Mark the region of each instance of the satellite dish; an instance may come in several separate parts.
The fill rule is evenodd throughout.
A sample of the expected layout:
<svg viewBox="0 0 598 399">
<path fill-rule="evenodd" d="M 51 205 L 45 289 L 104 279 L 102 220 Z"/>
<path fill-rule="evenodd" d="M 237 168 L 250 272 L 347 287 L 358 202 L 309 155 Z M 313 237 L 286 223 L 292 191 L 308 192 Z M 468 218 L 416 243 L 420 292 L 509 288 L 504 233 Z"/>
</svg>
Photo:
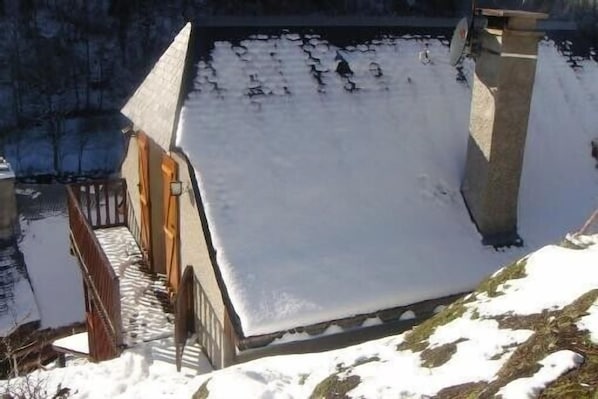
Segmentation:
<svg viewBox="0 0 598 399">
<path fill-rule="evenodd" d="M 463 17 L 458 23 L 455 29 L 450 43 L 449 54 L 449 61 L 452 66 L 456 66 L 463 56 L 465 51 L 466 45 L 469 38 L 470 28 L 470 23 L 467 17 Z"/>
</svg>

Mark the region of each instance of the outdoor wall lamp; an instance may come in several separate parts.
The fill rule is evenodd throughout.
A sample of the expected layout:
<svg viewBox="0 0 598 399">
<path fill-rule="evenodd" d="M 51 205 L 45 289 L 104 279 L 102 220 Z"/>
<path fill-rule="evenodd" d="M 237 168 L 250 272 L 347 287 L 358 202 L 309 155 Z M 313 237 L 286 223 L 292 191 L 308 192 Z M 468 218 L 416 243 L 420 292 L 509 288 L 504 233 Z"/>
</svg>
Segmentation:
<svg viewBox="0 0 598 399">
<path fill-rule="evenodd" d="M 183 185 L 181 181 L 174 181 L 170 182 L 170 194 L 173 196 L 180 196 L 183 192 Z"/>
<path fill-rule="evenodd" d="M 130 135 L 134 136 L 136 132 L 135 131 L 132 124 L 131 124 L 122 128 L 121 131 L 123 135 Z"/>
</svg>

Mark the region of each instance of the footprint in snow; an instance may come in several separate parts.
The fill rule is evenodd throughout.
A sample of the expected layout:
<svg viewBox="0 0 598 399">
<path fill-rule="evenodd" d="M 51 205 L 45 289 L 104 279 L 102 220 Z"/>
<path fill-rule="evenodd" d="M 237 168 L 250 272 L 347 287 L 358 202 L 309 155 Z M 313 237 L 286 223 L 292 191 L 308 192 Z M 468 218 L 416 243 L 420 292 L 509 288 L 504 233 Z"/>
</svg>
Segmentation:
<svg viewBox="0 0 598 399">
<path fill-rule="evenodd" d="M 443 182 L 432 182 L 429 176 L 424 174 L 418 177 L 418 183 L 421 195 L 425 198 L 436 201 L 443 204 L 455 203 L 458 196 L 458 192 L 447 185 Z"/>
</svg>

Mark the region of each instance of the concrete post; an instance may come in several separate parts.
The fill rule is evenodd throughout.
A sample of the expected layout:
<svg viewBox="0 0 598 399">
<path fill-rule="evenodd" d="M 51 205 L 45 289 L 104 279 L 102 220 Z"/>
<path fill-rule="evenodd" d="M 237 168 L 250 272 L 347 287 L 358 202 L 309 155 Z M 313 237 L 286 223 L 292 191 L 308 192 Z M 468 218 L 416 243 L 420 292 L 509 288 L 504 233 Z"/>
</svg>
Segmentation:
<svg viewBox="0 0 598 399">
<path fill-rule="evenodd" d="M 10 167 L 10 164 L 0 157 L 0 240 L 10 239 L 14 236 L 17 224 L 17 209 L 14 183 L 15 181 L 15 177 L 14 173 Z"/>
<path fill-rule="evenodd" d="M 535 31 L 537 19 L 547 18 L 546 14 L 517 11 L 483 9 L 478 11 L 488 19 L 488 26 L 478 33 L 477 42 L 479 54 L 476 59 L 475 76 L 473 87 L 470 118 L 470 128 L 465 176 L 462 186 L 462 193 L 473 220 L 482 236 L 484 244 L 497 246 L 522 245 L 517 232 L 517 215 L 518 195 L 536 66 L 538 42 L 543 34 Z"/>
</svg>

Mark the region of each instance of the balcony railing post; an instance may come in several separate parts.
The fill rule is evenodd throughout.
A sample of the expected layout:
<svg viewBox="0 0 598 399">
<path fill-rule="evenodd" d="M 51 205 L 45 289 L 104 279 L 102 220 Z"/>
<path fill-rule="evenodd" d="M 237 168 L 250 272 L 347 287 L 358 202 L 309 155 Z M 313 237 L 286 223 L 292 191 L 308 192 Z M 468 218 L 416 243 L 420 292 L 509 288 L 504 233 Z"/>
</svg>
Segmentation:
<svg viewBox="0 0 598 399">
<path fill-rule="evenodd" d="M 114 185 L 110 182 L 106 182 L 104 186 L 104 190 L 105 212 L 105 218 L 106 216 L 105 224 L 109 225 L 111 224 L 110 209 L 110 197 L 111 189 L 112 189 Z"/>
<path fill-rule="evenodd" d="M 94 190 L 94 196 L 95 202 L 96 220 L 95 224 L 92 224 L 92 226 L 97 227 L 102 226 L 101 210 L 100 189 L 100 184 L 96 183 L 95 182 L 93 186 Z"/>
<path fill-rule="evenodd" d="M 118 277 L 115 276 L 116 282 L 113 286 L 115 291 L 114 294 L 114 306 L 113 304 L 114 311 L 114 315 L 115 335 L 116 343 L 117 347 L 121 347 L 123 343 L 122 324 L 121 302 L 120 299 L 120 287 Z"/>
<path fill-rule="evenodd" d="M 128 215 L 128 189 L 126 180 L 122 179 L 121 181 L 122 189 L 123 213 L 123 220 L 126 227 L 130 228 L 129 224 Z"/>
</svg>

